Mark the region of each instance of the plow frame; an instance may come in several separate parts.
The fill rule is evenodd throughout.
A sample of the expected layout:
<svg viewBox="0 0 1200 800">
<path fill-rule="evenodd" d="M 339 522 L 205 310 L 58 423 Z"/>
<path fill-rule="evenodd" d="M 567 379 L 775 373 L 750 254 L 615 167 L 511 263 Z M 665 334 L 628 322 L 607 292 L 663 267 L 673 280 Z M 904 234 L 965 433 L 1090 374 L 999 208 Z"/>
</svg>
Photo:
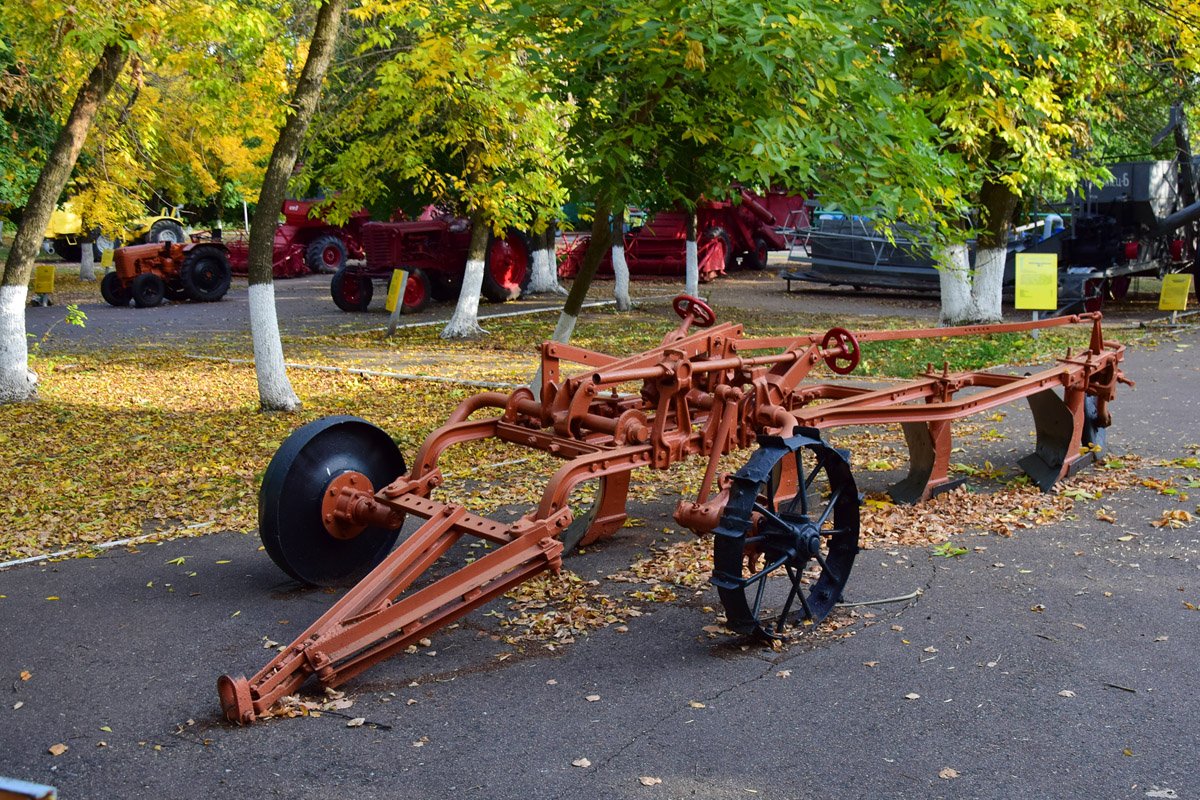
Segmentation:
<svg viewBox="0 0 1200 800">
<path fill-rule="evenodd" d="M 911 456 L 908 476 L 890 489 L 897 501 L 914 503 L 952 486 L 948 473 L 953 421 L 1028 397 L 1037 433 L 1037 449 L 1020 463 L 1044 491 L 1091 456 L 1109 421 L 1107 407 L 1120 380 L 1124 346 L 1104 340 L 1098 313 L 1031 322 L 854 334 L 836 327 L 823 335 L 745 338 L 740 324 L 716 323 L 711 308 L 695 298 L 681 297 L 674 302 L 683 322 L 654 349 L 622 358 L 551 341 L 541 345 L 541 383 L 506 394 L 488 391 L 468 398 L 421 444 L 409 471 L 377 489 L 366 476 L 351 471 L 332 478 L 321 493 L 319 524 L 335 539 L 352 539 L 368 527 L 397 531 L 409 515 L 424 521 L 360 582 L 252 678 L 221 676 L 217 684 L 225 718 L 241 724 L 262 716 L 282 697 L 296 692 L 312 676 L 333 687 L 543 571 L 560 571 L 563 552 L 610 536 L 624 524 L 630 475 L 638 467 L 664 468 L 696 455 L 709 459 L 697 497 L 678 503 L 675 520 L 697 533 L 724 532 L 731 519 L 722 519 L 738 476 L 716 474 L 720 457 L 736 449 L 806 431 L 800 440 L 813 447 L 823 429 L 893 422 L 902 425 Z M 824 362 L 834 373 L 847 374 L 858 364 L 862 342 L 1030 331 L 1080 323 L 1092 324 L 1089 346 L 1030 376 L 928 369 L 913 381 L 875 389 L 829 383 L 801 386 L 812 370 Z M 430 496 L 444 481 L 438 459 L 451 446 L 493 438 L 550 454 L 564 462 L 547 482 L 538 507 L 511 524 L 501 524 Z M 449 575 L 418 585 L 421 575 L 465 536 L 486 540 L 497 548 Z M 575 517 L 570 504 L 571 491 L 587 480 L 599 484 L 592 507 Z M 758 525 L 759 513 L 745 511 L 746 525 Z M 585 368 L 564 376 L 565 364 Z M 852 549 L 857 550 L 856 511 Z"/>
</svg>

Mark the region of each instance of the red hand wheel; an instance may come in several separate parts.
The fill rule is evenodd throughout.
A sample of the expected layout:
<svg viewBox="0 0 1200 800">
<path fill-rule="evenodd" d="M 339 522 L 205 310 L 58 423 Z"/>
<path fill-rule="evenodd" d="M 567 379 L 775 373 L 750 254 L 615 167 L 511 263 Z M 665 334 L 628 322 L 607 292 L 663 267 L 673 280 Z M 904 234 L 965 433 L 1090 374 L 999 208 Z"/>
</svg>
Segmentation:
<svg viewBox="0 0 1200 800">
<path fill-rule="evenodd" d="M 715 314 L 710 306 L 698 298 L 687 295 L 678 295 L 673 302 L 673 308 L 680 317 L 686 319 L 689 314 L 693 317 L 693 324 L 701 328 L 711 327 L 715 321 Z"/>
<path fill-rule="evenodd" d="M 844 375 L 851 373 L 856 367 L 860 360 L 860 350 L 858 342 L 852 333 L 844 328 L 833 327 L 824 336 L 821 343 L 822 350 L 828 351 L 824 358 L 827 365 L 835 374 Z"/>
</svg>

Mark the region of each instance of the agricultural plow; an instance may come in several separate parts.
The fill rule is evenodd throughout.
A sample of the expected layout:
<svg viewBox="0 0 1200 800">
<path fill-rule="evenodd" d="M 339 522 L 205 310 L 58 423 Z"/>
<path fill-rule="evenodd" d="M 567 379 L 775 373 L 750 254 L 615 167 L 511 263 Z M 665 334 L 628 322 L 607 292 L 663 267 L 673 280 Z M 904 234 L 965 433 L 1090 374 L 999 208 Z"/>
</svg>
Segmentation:
<svg viewBox="0 0 1200 800">
<path fill-rule="evenodd" d="M 918 502 L 954 485 L 948 475 L 952 422 L 1025 398 L 1032 412 L 1037 447 L 1019 463 L 1043 491 L 1094 457 L 1102 446 L 1117 382 L 1129 383 L 1120 369 L 1125 347 L 1103 339 L 1099 313 L 1012 324 L 858 333 L 835 327 L 823 335 L 746 339 L 741 325 L 717 322 L 710 306 L 683 295 L 673 302 L 682 322 L 653 350 L 621 358 L 554 342 L 542 344 L 540 384 L 505 394 L 487 391 L 467 399 L 421 444 L 410 469 L 388 433 L 354 416 L 329 417 L 301 427 L 283 443 L 266 471 L 260 497 L 260 536 L 269 555 L 285 572 L 303 583 L 327 586 L 368 573 L 326 613 L 252 678 L 222 676 L 217 683 L 224 716 L 234 722 L 251 722 L 312 677 L 333 687 L 545 570 L 559 571 L 564 552 L 610 536 L 624 524 L 631 471 L 638 467 L 664 469 L 694 455 L 708 459 L 699 493 L 676 507 L 676 521 L 695 532 L 712 534 L 716 586 L 731 630 L 768 639 L 786 636 L 790 627 L 822 621 L 841 598 L 859 548 L 859 496 L 847 451 L 826 443 L 822 431 L 842 426 L 900 424 L 910 451 L 909 473 L 889 490 L 898 502 Z M 1025 376 L 928 368 L 913 380 L 877 389 L 830 383 L 801 384 L 821 365 L 840 376 L 854 372 L 864 342 L 991 334 L 1070 325 L 1091 324 L 1090 344 L 1041 371 Z M 564 461 L 545 486 L 537 508 L 508 525 L 431 497 L 444 480 L 438 460 L 449 447 L 492 438 L 549 454 Z M 431 567 L 465 536 L 492 544 L 488 553 L 443 577 L 429 578 Z M 736 473 L 718 475 L 720 456 L 753 445 L 758 447 Z M 572 513 L 571 493 L 589 481 L 595 485 L 594 500 L 584 513 Z M 410 514 L 422 522 L 396 547 L 401 527 Z"/>
</svg>

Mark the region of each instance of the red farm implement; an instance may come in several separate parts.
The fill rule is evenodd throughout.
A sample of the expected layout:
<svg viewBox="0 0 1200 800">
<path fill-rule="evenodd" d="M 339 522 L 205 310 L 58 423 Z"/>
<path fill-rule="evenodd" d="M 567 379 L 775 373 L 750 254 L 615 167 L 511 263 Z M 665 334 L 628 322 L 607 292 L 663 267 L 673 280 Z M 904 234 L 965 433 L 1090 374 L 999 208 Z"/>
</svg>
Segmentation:
<svg viewBox="0 0 1200 800">
<path fill-rule="evenodd" d="M 283 208 L 284 222 L 277 226 L 273 242 L 273 277 L 279 279 L 298 277 L 314 272 L 333 273 L 345 266 L 347 258 L 360 259 L 364 256 L 361 241 L 363 224 L 369 220 L 369 212 L 362 210 L 355 212 L 344 226 L 335 226 L 320 217 L 310 216 L 313 207 L 318 201 L 284 200 Z M 220 241 L 226 246 L 233 274 L 244 275 L 248 274 L 248 233 L 244 231 L 227 231 L 213 230 L 194 234 L 190 237 L 196 242 Z"/>
<path fill-rule="evenodd" d="M 1035 451 L 1019 463 L 1044 491 L 1101 448 L 1125 348 L 1102 337 L 1099 314 L 999 325 L 854 334 L 837 327 L 822 335 L 749 339 L 737 323 L 716 324 L 710 307 L 684 295 L 673 305 L 684 321 L 653 350 L 621 358 L 550 341 L 541 346 L 541 383 L 506 394 L 486 392 L 467 399 L 420 445 L 410 469 L 389 434 L 356 417 L 331 417 L 302 426 L 285 441 L 267 469 L 260 496 L 260 536 L 269 555 L 287 573 L 306 584 L 328 584 L 372 570 L 313 625 L 252 678 L 222 676 L 217 682 L 224 715 L 236 723 L 254 720 L 313 676 L 333 687 L 544 570 L 559 571 L 564 551 L 610 536 L 624 524 L 631 472 L 638 467 L 663 469 L 695 455 L 708 460 L 699 494 L 678 504 L 674 516 L 684 528 L 713 535 L 713 578 L 732 631 L 767 638 L 783 637 L 791 624 L 820 622 L 841 599 L 859 547 L 859 496 L 847 452 L 826 442 L 822 431 L 846 425 L 902 424 L 911 453 L 909 476 L 891 488 L 894 498 L 913 503 L 948 487 L 952 422 L 1024 398 L 1030 404 L 1037 436 Z M 929 369 L 912 381 L 882 388 L 803 382 L 821 364 L 840 376 L 854 371 L 863 343 L 886 340 L 970 336 L 1062 326 L 1069 323 L 1091 323 L 1090 344 L 1027 376 Z M 539 506 L 512 524 L 496 522 L 431 495 L 444 482 L 438 460 L 448 448 L 492 438 L 550 454 L 564 461 L 545 486 Z M 483 556 L 448 574 L 444 557 L 461 539 L 474 537 L 494 546 Z M 751 445 L 757 448 L 736 473 L 718 476 L 719 457 Z M 572 513 L 571 491 L 589 482 L 595 487 L 594 502 L 583 514 Z M 394 550 L 402 525 L 409 515 L 419 522 Z M 427 574 L 438 560 L 442 578 Z"/>
<path fill-rule="evenodd" d="M 789 219 L 807 218 L 804 197 L 773 192 L 762 198 L 742 190 L 739 201 L 703 201 L 697 207 L 697 228 L 701 233 L 697 241 L 699 280 L 706 282 L 740 265 L 748 269 L 764 269 L 770 251 L 787 249 L 787 242 L 777 229 Z M 685 274 L 686 215 L 679 212 L 663 212 L 657 214 L 644 225 L 624 235 L 624 247 L 631 278 L 651 279 Z M 560 254 L 559 277 L 572 278 L 578 273 L 590 242 L 590 236 L 574 237 Z M 613 273 L 611 254 L 606 252 L 597 271 L 599 277 L 611 277 Z"/>
<path fill-rule="evenodd" d="M 462 285 L 471 233 L 470 220 L 427 212 L 420 220 L 400 222 L 369 222 L 362 227 L 362 234 L 366 257 L 365 265 L 350 264 L 337 272 L 331 283 L 331 293 L 335 303 L 344 311 L 365 311 L 372 301 L 374 280 L 389 280 L 394 269 L 404 269 L 409 273 L 401 309 L 407 313 L 420 312 L 433 300 L 455 300 Z M 527 238 L 518 231 L 510 230 L 503 237 L 491 236 L 486 249 L 482 293 L 491 302 L 502 302 L 517 299 L 532 277 L 532 252 Z"/>
</svg>

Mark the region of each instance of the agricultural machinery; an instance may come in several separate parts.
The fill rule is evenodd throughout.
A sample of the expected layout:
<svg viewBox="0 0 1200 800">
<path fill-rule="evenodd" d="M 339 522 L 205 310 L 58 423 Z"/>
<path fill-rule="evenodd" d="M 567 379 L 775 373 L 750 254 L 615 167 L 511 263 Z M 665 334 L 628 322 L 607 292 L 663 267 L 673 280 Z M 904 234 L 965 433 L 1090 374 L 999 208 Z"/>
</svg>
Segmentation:
<svg viewBox="0 0 1200 800">
<path fill-rule="evenodd" d="M 804 197 L 771 191 L 766 197 L 755 196 L 743 190 L 738 201 L 703 201 L 697 207 L 697 230 L 701 232 L 697 240 L 699 275 L 701 281 L 706 282 L 739 265 L 748 269 L 763 269 L 772 250 L 786 250 L 787 242 L 778 229 L 794 213 L 805 214 Z M 631 278 L 651 279 L 666 276 L 676 276 L 685 274 L 686 215 L 679 212 L 659 212 L 644 225 L 632 229 L 624 237 L 625 254 Z M 560 253 L 559 277 L 570 278 L 577 274 L 590 243 L 590 236 L 572 238 Z M 611 253 L 606 253 L 597 271 L 599 277 L 612 277 Z"/>
<path fill-rule="evenodd" d="M 1192 271 L 1196 259 L 1195 222 L 1200 219 L 1200 208 L 1190 175 L 1190 162 L 1172 161 L 1123 162 L 1107 165 L 1113 179 L 1101 186 L 1087 184 L 1072 196 L 1061 214 L 1048 214 L 1042 223 L 1023 226 L 1010 237 L 1004 284 L 1013 287 L 1017 253 L 1051 253 L 1058 256 L 1060 313 L 1073 310 L 1097 311 L 1105 298 L 1123 298 L 1133 277 Z M 884 226 L 871 220 L 817 212 L 814 222 L 800 221 L 789 228 L 789 262 L 797 266 L 781 272 L 790 289 L 793 281 L 938 291 L 939 274 L 930 245 L 904 225 Z"/>
<path fill-rule="evenodd" d="M 1127 382 L 1120 368 L 1125 348 L 1103 338 L 1099 313 L 1022 323 L 855 334 L 839 327 L 817 335 L 747 338 L 740 324 L 718 323 L 710 306 L 684 295 L 673 303 L 683 322 L 650 351 L 621 358 L 551 341 L 541 344 L 540 383 L 508 393 L 485 392 L 462 401 L 443 426 L 429 434 L 409 465 L 388 433 L 355 416 L 330 417 L 306 424 L 284 441 L 265 472 L 260 495 L 260 535 L 267 554 L 290 576 L 306 584 L 329 585 L 370 572 L 315 623 L 252 678 L 222 676 L 217 684 L 225 718 L 243 724 L 260 716 L 315 675 L 324 686 L 335 686 L 540 573 L 560 570 L 565 551 L 609 537 L 624 525 L 631 472 L 640 467 L 662 470 L 694 456 L 708 461 L 697 496 L 679 502 L 674 516 L 682 526 L 712 537 L 715 585 L 731 631 L 773 640 L 822 621 L 842 598 L 859 546 L 859 496 L 848 453 L 825 439 L 823 431 L 843 426 L 900 424 L 911 451 L 909 475 L 890 489 L 897 501 L 917 502 L 950 487 L 951 423 L 1025 397 L 1033 414 L 1037 448 L 1019 463 L 1044 491 L 1101 449 L 1117 382 Z M 1090 323 L 1090 344 L 1046 369 L 1025 375 L 928 369 L 911 382 L 878 388 L 831 382 L 802 386 L 804 379 L 822 366 L 838 376 L 853 372 L 864 344 L 886 340 L 979 336 L 1072 324 Z M 563 462 L 544 487 L 539 506 L 511 524 L 493 521 L 441 496 L 440 456 L 453 445 L 476 446 L 489 438 L 548 454 Z M 719 460 L 751 446 L 755 450 L 733 474 L 720 474 Z M 592 486 L 592 504 L 576 514 L 574 490 Z M 478 558 L 464 558 L 463 539 L 486 543 Z"/>
<path fill-rule="evenodd" d="M 431 300 L 451 300 L 457 297 L 465 271 L 471 232 L 469 219 L 427 212 L 419 220 L 404 222 L 368 222 L 361 227 L 366 260 L 364 265 L 349 264 L 338 271 L 331 280 L 331 294 L 336 305 L 344 311 L 366 311 L 373 296 L 373 280 L 389 280 L 394 269 L 404 269 L 409 273 L 402 304 L 405 314 L 423 310 Z M 511 229 L 502 237 L 490 236 L 486 249 L 482 293 L 491 302 L 503 302 L 518 298 L 532 276 L 530 241 L 521 233 Z"/>
<path fill-rule="evenodd" d="M 361 232 L 363 224 L 370 219 L 368 211 L 361 210 L 353 214 L 345 226 L 334 226 L 320 217 L 310 217 L 311 210 L 319 201 L 289 200 L 283 203 L 284 222 L 277 226 L 273 240 L 272 271 L 273 278 L 280 279 L 300 277 L 312 272 L 333 273 L 344 266 L 348 257 L 362 259 Z M 248 275 L 249 232 L 215 229 L 191 234 L 192 242 L 221 242 L 226 248 L 233 273 L 237 275 Z"/>
<path fill-rule="evenodd" d="M 183 222 L 178 207 L 162 207 L 157 215 L 151 214 L 130 222 L 120 239 L 113 240 L 103 234 L 99 228 L 93 228 L 85 234 L 83 221 L 73 201 L 69 201 L 60 208 L 56 208 L 52 215 L 44 236 L 53 251 L 66 261 L 79 261 L 85 245 L 92 248 L 94 258 L 99 261 L 104 251 L 115 249 L 123 244 L 164 243 L 183 243 L 185 239 Z"/>
<path fill-rule="evenodd" d="M 174 301 L 189 300 L 201 302 L 217 301 L 227 293 L 231 282 L 231 270 L 226 248 L 219 242 L 185 244 L 170 242 L 119 247 L 114 254 L 114 269 L 103 276 L 100 287 L 103 298 L 113 306 L 127 306 L 131 299 L 137 307 L 153 307 L 162 303 L 164 299 Z"/>
</svg>

